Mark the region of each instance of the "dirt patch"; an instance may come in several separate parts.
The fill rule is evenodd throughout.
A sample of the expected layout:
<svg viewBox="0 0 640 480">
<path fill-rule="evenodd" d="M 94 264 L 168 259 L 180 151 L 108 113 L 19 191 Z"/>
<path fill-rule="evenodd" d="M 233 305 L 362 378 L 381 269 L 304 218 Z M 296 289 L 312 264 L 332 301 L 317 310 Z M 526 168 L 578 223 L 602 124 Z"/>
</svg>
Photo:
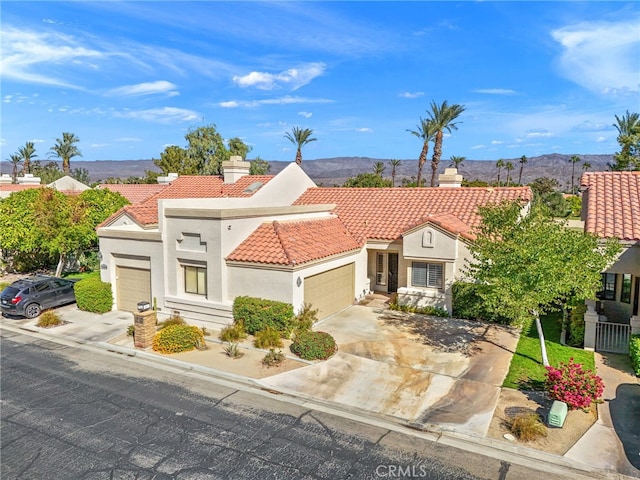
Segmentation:
<svg viewBox="0 0 640 480">
<path fill-rule="evenodd" d="M 488 431 L 487 437 L 505 440 L 504 435 L 510 432 L 508 426 L 509 421 L 520 413 L 538 413 L 547 427 L 547 436 L 531 442 L 521 442 L 517 440 L 513 442 L 535 449 L 558 455 L 564 455 L 587 431 L 597 420 L 596 408 L 592 405 L 591 409 L 587 412 L 580 410 L 573 410 L 568 412 L 565 422 L 562 428 L 548 426 L 546 422 L 552 402 L 544 392 L 527 392 L 503 388 Z"/>
</svg>

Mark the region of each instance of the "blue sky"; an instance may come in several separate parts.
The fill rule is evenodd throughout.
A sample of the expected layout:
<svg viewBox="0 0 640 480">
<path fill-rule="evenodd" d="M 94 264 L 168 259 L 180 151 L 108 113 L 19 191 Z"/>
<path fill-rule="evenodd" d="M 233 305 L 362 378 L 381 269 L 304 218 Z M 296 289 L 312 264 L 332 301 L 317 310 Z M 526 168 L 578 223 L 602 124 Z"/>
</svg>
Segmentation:
<svg viewBox="0 0 640 480">
<path fill-rule="evenodd" d="M 463 104 L 466 108 L 457 130 L 445 137 L 443 159 L 458 155 L 482 161 L 550 153 L 579 154 L 614 153 L 618 148 L 613 116 L 640 110 L 640 2 L 153 2 L 1 2 L 2 39 L 0 159 L 5 160 L 27 141 L 35 142 L 39 159 L 46 159 L 48 151 L 63 131 L 76 133 L 84 160 L 156 159 L 167 145 L 184 146 L 187 129 L 214 123 L 225 138 L 238 136 L 253 148 L 248 158 L 294 160 L 296 148 L 283 136 L 295 126 L 312 129 L 317 140 L 303 148 L 304 160 L 341 156 L 416 159 L 421 149 L 421 141 L 409 133 L 425 115 L 431 101 Z"/>
</svg>

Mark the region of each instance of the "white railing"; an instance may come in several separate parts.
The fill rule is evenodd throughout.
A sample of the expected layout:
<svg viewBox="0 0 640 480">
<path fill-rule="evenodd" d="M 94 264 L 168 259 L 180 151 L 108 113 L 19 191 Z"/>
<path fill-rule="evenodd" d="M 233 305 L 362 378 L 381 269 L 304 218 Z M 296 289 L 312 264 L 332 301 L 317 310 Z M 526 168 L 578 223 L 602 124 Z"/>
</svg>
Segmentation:
<svg viewBox="0 0 640 480">
<path fill-rule="evenodd" d="M 606 322 L 598 322 L 596 325 L 596 351 L 610 352 L 615 353 L 629 353 L 629 346 L 631 330 L 631 326 L 628 324 L 622 324 Z"/>
</svg>

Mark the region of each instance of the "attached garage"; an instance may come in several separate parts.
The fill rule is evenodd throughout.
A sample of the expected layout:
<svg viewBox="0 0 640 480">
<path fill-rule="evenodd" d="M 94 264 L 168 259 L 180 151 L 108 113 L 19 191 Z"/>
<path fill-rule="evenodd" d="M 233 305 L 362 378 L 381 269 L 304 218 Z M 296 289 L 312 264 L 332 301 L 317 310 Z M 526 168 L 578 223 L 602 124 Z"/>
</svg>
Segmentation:
<svg viewBox="0 0 640 480">
<path fill-rule="evenodd" d="M 137 311 L 137 303 L 143 301 L 151 302 L 151 273 L 149 269 L 144 269 L 120 266 L 116 266 L 117 306 L 118 310 L 129 311 L 133 312 Z"/>
<path fill-rule="evenodd" d="M 304 301 L 312 305 L 313 309 L 318 309 L 318 318 L 323 318 L 351 305 L 354 300 L 354 281 L 355 267 L 353 263 L 347 265 L 305 278 L 304 283 Z"/>
</svg>

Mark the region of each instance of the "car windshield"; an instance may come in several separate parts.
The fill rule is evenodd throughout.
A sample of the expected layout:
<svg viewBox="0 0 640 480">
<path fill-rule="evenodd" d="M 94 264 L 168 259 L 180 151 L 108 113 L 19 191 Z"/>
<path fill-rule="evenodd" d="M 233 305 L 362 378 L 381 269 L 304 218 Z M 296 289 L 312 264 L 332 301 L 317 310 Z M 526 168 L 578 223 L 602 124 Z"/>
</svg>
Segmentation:
<svg viewBox="0 0 640 480">
<path fill-rule="evenodd" d="M 4 297 L 9 297 L 13 298 L 14 297 L 19 293 L 19 289 L 18 289 L 14 287 L 7 287 L 2 291 L 1 296 Z"/>
</svg>

